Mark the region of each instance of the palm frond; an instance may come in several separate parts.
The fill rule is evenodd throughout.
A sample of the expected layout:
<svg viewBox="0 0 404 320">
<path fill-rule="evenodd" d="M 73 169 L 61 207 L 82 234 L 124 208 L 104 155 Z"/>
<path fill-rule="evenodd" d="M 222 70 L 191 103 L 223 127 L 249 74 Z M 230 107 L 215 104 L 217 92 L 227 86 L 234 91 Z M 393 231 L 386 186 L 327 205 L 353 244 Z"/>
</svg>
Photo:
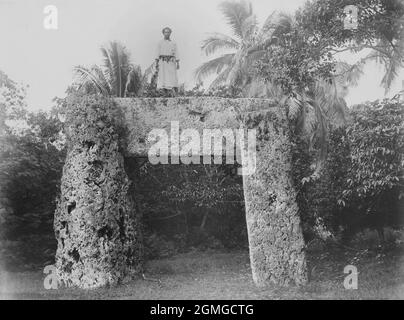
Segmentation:
<svg viewBox="0 0 404 320">
<path fill-rule="evenodd" d="M 240 72 L 242 55 L 242 51 L 240 50 L 234 55 L 231 66 L 229 67 L 229 71 L 228 76 L 226 80 L 226 84 L 230 86 L 234 85 L 236 82 Z"/>
<path fill-rule="evenodd" d="M 232 29 L 234 34 L 240 39 L 243 39 L 243 31 L 242 29 L 243 23 L 248 17 L 252 15 L 252 4 L 242 0 L 243 1 L 224 1 L 220 4 L 220 8 L 228 23 Z"/>
<path fill-rule="evenodd" d="M 250 48 L 246 48 L 245 60 L 245 64 L 249 66 L 252 66 L 263 57 L 266 51 L 264 50 L 253 50 L 249 47 Z"/>
<path fill-rule="evenodd" d="M 218 75 L 212 82 L 209 86 L 208 90 L 210 90 L 218 87 L 226 83 L 227 78 L 230 71 L 230 67 L 226 67 L 225 69 L 221 71 Z"/>
<path fill-rule="evenodd" d="M 236 40 L 231 37 L 228 36 L 220 33 L 215 33 L 210 35 L 207 39 L 203 40 L 201 48 L 205 53 L 206 55 L 210 55 L 216 52 L 217 50 L 222 49 L 238 49 L 240 45 L 240 43 Z"/>
<path fill-rule="evenodd" d="M 286 99 L 281 88 L 268 81 L 264 81 L 263 79 L 255 78 L 246 86 L 245 91 L 245 97 L 254 98 L 263 98 L 270 99 L 274 100 L 277 104 L 283 105 Z"/>
<path fill-rule="evenodd" d="M 103 60 L 103 65 L 105 69 L 104 73 L 110 82 L 111 84 L 114 75 L 114 71 L 113 62 L 110 53 L 109 49 L 104 46 L 103 45 L 100 49 L 104 59 Z"/>
<path fill-rule="evenodd" d="M 197 81 L 197 82 L 201 82 L 203 79 L 212 74 L 217 74 L 221 73 L 222 70 L 227 67 L 230 66 L 233 60 L 234 54 L 225 54 L 221 56 L 210 60 L 204 63 L 199 67 L 196 69 L 195 73 L 195 77 Z"/>
<path fill-rule="evenodd" d="M 335 67 L 335 76 L 334 78 L 336 82 L 339 86 L 357 86 L 358 82 L 360 78 L 363 74 L 364 62 L 364 60 L 362 60 L 357 63 L 352 65 L 348 63 L 341 61 L 338 62 Z"/>
<path fill-rule="evenodd" d="M 404 29 L 401 30 L 401 36 L 394 44 L 386 40 L 382 40 L 376 45 L 374 50 L 365 58 L 368 60 L 372 60 L 379 64 L 384 66 L 385 72 L 381 82 L 381 85 L 384 87 L 386 95 L 390 89 L 391 85 L 398 75 L 400 68 L 404 68 Z M 384 48 L 384 50 L 380 50 L 379 48 Z"/>
<path fill-rule="evenodd" d="M 256 52 L 264 53 L 267 48 L 272 45 L 277 43 L 280 39 L 285 37 L 285 35 L 291 31 L 293 26 L 293 18 L 286 14 L 275 12 L 269 16 L 261 29 L 258 34 L 255 41 L 249 46 L 249 54 Z"/>
<path fill-rule="evenodd" d="M 142 75 L 142 72 L 140 66 L 136 65 L 136 66 L 132 65 L 131 64 L 129 73 L 128 73 L 125 86 L 124 97 L 128 96 L 129 93 L 133 96 L 138 96 L 140 93 L 144 85 L 144 75 Z"/>
<path fill-rule="evenodd" d="M 315 100 L 317 105 L 321 108 L 322 112 L 317 115 L 322 116 L 320 115 L 324 114 L 331 125 L 338 127 L 344 125 L 346 122 L 346 117 L 348 112 L 345 101 L 339 88 L 337 84 L 337 81 L 333 80 L 331 82 L 320 80 L 315 84 L 314 93 Z M 322 122 L 323 118 L 317 119 Z"/>
<path fill-rule="evenodd" d="M 259 34 L 260 42 L 263 43 L 268 42 L 272 42 L 277 39 L 283 36 L 291 31 L 293 26 L 293 17 L 289 14 L 276 11 L 269 15 L 261 29 Z"/>
<path fill-rule="evenodd" d="M 337 127 L 345 125 L 349 114 L 345 98 L 349 87 L 356 86 L 360 77 L 363 73 L 364 62 L 362 61 L 353 65 L 343 62 L 337 62 L 335 76 L 331 79 L 326 80 L 322 79 L 317 80 L 314 87 L 314 96 L 318 103 L 324 111 L 325 114 L 330 122 L 330 124 Z"/>
<path fill-rule="evenodd" d="M 251 42 L 253 39 L 258 30 L 258 22 L 256 16 L 252 14 L 244 20 L 241 27 L 242 31 L 243 38 L 243 42 Z"/>
<path fill-rule="evenodd" d="M 79 79 L 78 80 L 79 88 L 86 84 L 91 83 L 95 88 L 98 91 L 104 95 L 109 95 L 110 93 L 107 81 L 106 81 L 102 71 L 98 66 L 94 66 L 90 69 L 82 66 L 75 66 L 74 70 Z"/>
<path fill-rule="evenodd" d="M 296 120 L 303 110 L 304 106 L 304 105 L 303 101 L 300 100 L 295 97 L 291 97 L 288 102 L 288 115 L 292 120 Z"/>
<path fill-rule="evenodd" d="M 321 105 L 315 100 L 313 100 L 313 106 L 315 111 L 316 119 L 317 130 L 315 132 L 319 149 L 319 154 L 317 160 L 315 173 L 314 171 L 313 175 L 317 176 L 323 167 L 327 154 L 327 144 L 328 136 L 327 119 L 325 115 L 324 111 Z"/>
<path fill-rule="evenodd" d="M 99 67 L 98 66 L 94 66 L 92 70 L 93 70 L 93 72 L 96 76 L 99 81 L 106 90 L 107 94 L 110 95 L 112 91 L 109 80 L 105 75 L 105 71 Z"/>
<path fill-rule="evenodd" d="M 87 89 L 99 92 L 105 95 L 111 95 L 119 97 L 123 97 L 130 91 L 131 94 L 137 95 L 140 91 L 140 87 L 144 83 L 142 74 L 140 67 L 132 65 L 130 61 L 130 54 L 122 44 L 113 40 L 107 45 L 101 46 L 101 51 L 103 58 L 103 63 L 102 67 L 96 66 L 89 68 L 79 66 L 74 69 L 79 78 L 77 82 L 79 83 L 80 87 L 86 86 Z"/>
<path fill-rule="evenodd" d="M 305 94 L 295 93 L 296 95 L 287 97 L 285 104 L 288 109 L 288 114 L 289 118 L 296 121 L 296 132 L 304 137 L 309 138 L 311 144 L 311 138 L 315 132 L 316 128 L 317 121 L 316 117 L 315 104 L 311 98 Z"/>
<path fill-rule="evenodd" d="M 382 79 L 381 84 L 384 88 L 385 89 L 385 93 L 387 94 L 394 80 L 395 80 L 399 73 L 400 67 L 401 69 L 404 65 L 404 60 L 402 52 L 404 52 L 404 39 L 403 41 L 403 45 L 399 48 L 393 49 L 390 55 L 387 60 L 387 62 L 385 65 L 385 73 Z"/>
</svg>

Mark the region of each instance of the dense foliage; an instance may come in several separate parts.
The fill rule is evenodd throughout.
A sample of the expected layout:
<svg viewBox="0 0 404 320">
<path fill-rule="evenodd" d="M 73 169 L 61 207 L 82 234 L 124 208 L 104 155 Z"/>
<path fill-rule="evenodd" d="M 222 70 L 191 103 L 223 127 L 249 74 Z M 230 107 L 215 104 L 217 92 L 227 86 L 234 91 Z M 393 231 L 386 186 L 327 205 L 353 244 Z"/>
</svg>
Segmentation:
<svg viewBox="0 0 404 320">
<path fill-rule="evenodd" d="M 5 111 L 2 115 L 3 131 L 0 137 L 0 235 L 1 242 L 0 253 L 3 263 L 14 263 L 18 268 L 29 262 L 43 262 L 53 259 L 55 244 L 53 233 L 53 217 L 56 195 L 59 188 L 61 173 L 65 155 L 63 135 L 61 133 L 62 124 L 57 116 L 56 108 L 48 113 L 41 112 L 31 113 L 26 110 L 24 91 L 18 90 L 18 86 L 9 79 L 8 83 L 3 83 L 1 96 L 4 100 L 1 109 Z"/>
<path fill-rule="evenodd" d="M 346 127 L 335 129 L 331 132 L 329 142 L 329 151 L 326 162 L 320 178 L 316 181 L 298 180 L 309 173 L 310 155 L 301 144 L 297 144 L 295 159 L 295 178 L 300 191 L 299 200 L 304 222 L 308 229 L 325 238 L 333 235 L 347 240 L 356 232 L 365 228 L 378 229 L 382 238 L 382 228 L 386 226 L 397 227 L 403 224 L 401 216 L 402 209 L 403 159 L 403 104 L 396 100 L 382 100 L 355 106 L 351 113 L 352 120 Z M 319 220 L 325 229 L 321 235 L 315 230 L 319 225 Z"/>
<path fill-rule="evenodd" d="M 154 166 L 147 163 L 141 168 L 138 180 L 136 194 L 143 213 L 146 233 L 146 253 L 150 256 L 166 255 L 188 250 L 192 248 L 206 249 L 211 248 L 243 248 L 247 246 L 247 241 L 242 184 L 241 177 L 236 174 L 236 167 L 228 165 L 194 165 L 190 166 L 178 165 L 168 167 L 163 165 Z"/>
<path fill-rule="evenodd" d="M 403 28 L 404 4 L 398 0 L 366 0 L 354 1 L 358 9 L 358 28 L 353 30 L 344 28 L 344 8 L 353 2 L 342 0 L 309 1 L 298 11 L 281 37 L 278 37 L 276 42 L 266 47 L 267 51 L 265 58 L 261 59 L 258 64 L 261 75 L 282 87 L 286 93 L 292 93 L 301 92 L 313 86 L 319 78 L 330 79 L 334 78 L 338 59 L 338 54 L 344 51 L 359 52 L 364 49 L 370 49 L 371 53 L 366 57 L 367 61 L 371 59 L 385 63 L 386 73 L 383 83 L 388 88 L 396 74 L 396 70 L 401 63 L 404 45 Z M 358 64 L 362 64 L 365 60 L 361 60 Z"/>
<path fill-rule="evenodd" d="M 353 124 L 348 127 L 347 131 L 347 135 L 351 150 L 350 160 L 351 164 L 347 174 L 349 178 L 347 181 L 347 187 L 343 194 L 345 199 L 374 199 L 374 202 L 384 192 L 401 186 L 403 177 L 404 149 L 403 104 L 396 100 L 394 101 L 385 100 L 366 104 L 355 108 L 353 114 Z"/>
<path fill-rule="evenodd" d="M 113 41 L 107 46 L 102 46 L 101 51 L 104 62 L 102 66 L 94 65 L 90 68 L 82 66 L 76 66 L 75 71 L 78 77 L 75 84 L 83 92 L 92 94 L 99 93 L 106 96 L 127 97 L 139 96 L 144 88 L 147 76 L 147 72 L 143 75 L 140 67 L 132 63 L 130 55 L 125 46 L 118 42 Z"/>
<path fill-rule="evenodd" d="M 401 224 L 403 171 L 403 104 L 395 100 L 378 101 L 357 106 L 348 111 L 344 98 L 348 88 L 356 84 L 365 61 L 381 62 L 385 70 L 382 86 L 388 89 L 403 62 L 404 42 L 404 6 L 401 0 L 359 0 L 354 3 L 359 9 L 358 30 L 345 30 L 343 8 L 351 2 L 347 0 L 310 0 L 293 15 L 271 14 L 260 29 L 251 6 L 245 1 L 225 1 L 220 7 L 233 32 L 232 38 L 222 34 L 214 34 L 204 41 L 202 48 L 209 56 L 220 49 L 233 50 L 207 62 L 196 71 L 199 80 L 213 72 L 218 74 L 210 89 L 204 90 L 200 84 L 190 91 L 179 87 L 179 96 L 216 96 L 230 98 L 248 96 L 272 98 L 287 107 L 294 133 L 293 174 L 306 238 L 348 238 L 357 231 L 367 227 L 380 229 L 384 226 L 396 226 Z M 29 260 L 43 263 L 54 256 L 53 215 L 65 153 L 64 135 L 59 115 L 64 112 L 68 99 L 74 99 L 74 88 L 69 88 L 67 99 L 55 99 L 56 107 L 49 113 L 28 113 L 25 100 L 25 87 L 13 81 L 0 71 L 0 225 L 2 244 L 0 254 L 13 262 Z M 135 182 L 134 191 L 144 219 L 146 250 L 149 257 L 168 255 L 193 248 L 239 248 L 247 245 L 243 197 L 241 180 L 230 166 L 178 166 L 174 168 L 132 162 L 127 159 L 127 170 Z M 76 88 L 87 94 L 101 93 L 106 96 L 138 96 L 155 97 L 161 95 L 156 89 L 156 73 L 146 82 L 153 68 L 149 68 L 144 74 L 133 64 L 124 46 L 112 41 L 109 48 L 102 48 L 104 66 L 77 67 L 78 79 Z M 338 59 L 343 52 L 358 53 L 367 50 L 368 54 L 353 64 L 341 63 Z M 91 110 L 78 110 L 67 123 L 79 134 L 81 115 Z M 326 145 L 328 152 L 322 152 L 323 166 L 314 167 L 315 160 Z M 109 119 L 101 119 L 97 125 L 102 126 L 116 116 L 111 114 Z M 337 121 L 336 113 L 343 115 L 342 121 Z M 319 167 L 322 171 L 313 178 Z"/>
</svg>

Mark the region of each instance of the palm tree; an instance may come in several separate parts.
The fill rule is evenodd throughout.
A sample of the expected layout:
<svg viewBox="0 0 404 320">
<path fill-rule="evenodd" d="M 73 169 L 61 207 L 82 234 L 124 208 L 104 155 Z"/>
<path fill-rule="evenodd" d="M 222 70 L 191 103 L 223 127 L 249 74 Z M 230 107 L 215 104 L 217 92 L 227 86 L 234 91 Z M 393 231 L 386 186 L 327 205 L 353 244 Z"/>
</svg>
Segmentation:
<svg viewBox="0 0 404 320">
<path fill-rule="evenodd" d="M 349 118 L 349 110 L 345 100 L 349 87 L 356 86 L 360 77 L 363 73 L 363 64 L 357 64 L 351 65 L 345 62 L 338 62 L 335 68 L 335 73 L 332 79 L 319 79 L 311 86 L 302 91 L 295 91 L 293 95 L 287 94 L 278 86 L 269 81 L 265 81 L 259 78 L 254 78 L 249 86 L 247 86 L 244 92 L 245 96 L 252 98 L 268 98 L 274 100 L 277 104 L 286 108 L 288 116 L 291 120 L 295 122 L 295 133 L 309 142 L 309 147 L 311 150 L 318 149 L 318 154 L 316 165 L 316 169 L 313 174 L 312 178 L 318 177 L 327 154 L 327 145 L 328 133 L 331 127 L 336 128 L 345 125 Z"/>
<path fill-rule="evenodd" d="M 261 80 L 257 76 L 250 73 L 250 67 L 265 54 L 267 48 L 279 44 L 279 39 L 285 39 L 287 35 L 298 29 L 297 24 L 293 16 L 275 12 L 269 16 L 260 30 L 250 3 L 243 1 L 236 2 L 230 1 L 221 2 L 220 8 L 233 32 L 232 37 L 219 33 L 213 34 L 202 43 L 202 49 L 206 55 L 210 56 L 220 50 L 229 51 L 202 64 L 195 72 L 197 81 L 201 81 L 211 74 L 218 74 L 210 86 L 210 89 L 224 84 L 228 86 L 238 86 L 242 88 L 244 96 L 251 97 L 271 98 L 288 108 L 288 113 L 291 118 L 296 120 L 296 127 L 297 133 L 307 138 L 311 143 L 319 145 L 319 155 L 315 175 L 319 172 L 326 157 L 327 135 L 330 126 L 339 126 L 345 124 L 348 117 L 347 106 L 345 99 L 347 88 L 356 85 L 366 62 L 373 60 L 383 64 L 386 70 L 382 84 L 388 90 L 399 68 L 403 66 L 404 39 L 404 29 L 401 31 L 403 35 L 395 44 L 389 42 L 387 37 L 378 44 L 371 47 L 372 51 L 368 56 L 351 65 L 344 62 L 337 63 L 335 73 L 331 79 L 317 79 L 314 84 L 291 95 L 287 95 L 277 86 L 270 82 Z M 342 51 L 350 50 L 358 53 L 358 48 L 343 48 Z"/>
<path fill-rule="evenodd" d="M 84 89 L 85 92 L 97 92 L 109 96 L 121 97 L 132 96 L 136 96 L 140 95 L 145 82 L 147 74 L 142 75 L 140 67 L 130 62 L 130 55 L 123 45 L 115 41 L 109 43 L 109 46 L 102 46 L 101 51 L 104 61 L 102 66 L 94 65 L 89 68 L 77 65 L 74 69 L 78 77 L 77 83 L 80 89 Z"/>
<path fill-rule="evenodd" d="M 240 86 L 243 90 L 243 95 L 249 97 L 271 98 L 288 108 L 290 117 L 296 120 L 298 133 L 306 137 L 313 143 L 316 137 L 321 141 L 326 141 L 327 124 L 326 120 L 330 114 L 341 122 L 345 119 L 345 105 L 341 95 L 341 86 L 332 85 L 325 81 L 320 81 L 308 92 L 295 92 L 294 96 L 285 95 L 281 88 L 269 82 L 265 82 L 249 73 L 249 68 L 264 55 L 268 47 L 277 44 L 279 39 L 282 38 L 294 28 L 295 22 L 291 15 L 275 12 L 268 16 L 261 29 L 258 28 L 258 23 L 252 9 L 252 5 L 244 1 L 235 2 L 227 0 L 219 5 L 233 32 L 233 37 L 218 33 L 213 34 L 202 43 L 202 49 L 208 57 L 221 49 L 233 51 L 203 63 L 196 71 L 196 78 L 198 82 L 215 72 L 217 76 L 211 84 L 210 89 L 224 84 L 230 86 Z M 322 146 L 320 158 L 325 158 L 325 150 Z M 327 95 L 333 96 L 334 100 L 328 100 Z M 325 142 L 319 145 L 326 146 Z"/>
<path fill-rule="evenodd" d="M 202 64 L 195 72 L 196 81 L 200 82 L 205 78 L 212 74 L 218 75 L 211 84 L 210 89 L 221 85 L 238 86 L 243 87 L 252 81 L 249 70 L 252 65 L 264 52 L 265 46 L 274 41 L 283 32 L 287 32 L 290 28 L 291 18 L 284 14 L 273 13 L 266 21 L 260 31 L 257 20 L 253 12 L 251 3 L 242 0 L 237 2 L 231 1 L 225 1 L 220 4 L 220 8 L 232 30 L 234 35 L 230 36 L 220 33 L 213 33 L 208 38 L 203 41 L 201 48 L 207 56 L 211 56 L 221 50 L 229 51 Z"/>
<path fill-rule="evenodd" d="M 340 61 L 336 64 L 333 76 L 329 79 L 318 78 L 314 84 L 302 91 L 296 91 L 291 95 L 287 95 L 277 86 L 270 82 L 255 77 L 244 91 L 244 96 L 253 97 L 270 98 L 287 107 L 289 116 L 296 121 L 296 132 L 309 140 L 311 149 L 316 142 L 318 147 L 319 155 L 317 159 L 316 169 L 312 177 L 318 177 L 327 154 L 327 138 L 330 127 L 338 127 L 346 124 L 349 117 L 348 107 L 345 100 L 349 88 L 357 85 L 358 81 L 363 74 L 363 68 L 368 61 L 375 61 L 384 66 L 385 70 L 381 85 L 388 91 L 404 62 L 404 28 L 401 36 L 394 44 L 382 38 L 377 45 L 363 47 L 372 50 L 368 55 L 353 64 Z M 288 33 L 292 31 L 295 25 L 292 17 L 284 15 L 281 21 L 283 27 L 274 27 L 275 33 L 265 40 L 260 39 L 252 50 L 259 53 L 259 48 L 264 49 L 276 43 L 276 39 L 282 36 L 282 31 Z M 362 48 L 352 48 L 348 47 L 339 52 L 348 50 L 354 52 L 359 52 Z M 274 19 L 272 14 L 265 23 Z"/>
</svg>

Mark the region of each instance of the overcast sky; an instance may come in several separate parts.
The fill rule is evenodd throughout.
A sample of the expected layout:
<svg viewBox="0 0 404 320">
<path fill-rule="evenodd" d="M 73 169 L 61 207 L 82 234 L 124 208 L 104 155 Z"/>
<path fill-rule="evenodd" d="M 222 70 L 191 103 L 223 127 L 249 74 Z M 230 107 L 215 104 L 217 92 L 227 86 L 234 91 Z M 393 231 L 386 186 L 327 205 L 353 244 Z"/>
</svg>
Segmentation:
<svg viewBox="0 0 404 320">
<path fill-rule="evenodd" d="M 193 72 L 200 63 L 206 60 L 200 50 L 201 41 L 211 32 L 231 33 L 218 8 L 219 0 L 34 0 L 0 0 L 0 69 L 7 73 L 12 79 L 29 85 L 28 98 L 29 109 L 48 109 L 52 106 L 51 99 L 56 96 L 62 97 L 67 87 L 72 81 L 72 68 L 76 65 L 89 65 L 101 62 L 100 46 L 112 40 L 122 41 L 131 53 L 133 62 L 142 66 L 142 70 L 152 63 L 156 44 L 161 37 L 161 28 L 169 25 L 173 30 L 172 38 L 177 42 L 181 57 L 180 81 L 191 87 L 193 83 Z M 382 69 L 370 64 L 358 87 L 352 89 L 347 99 L 349 104 L 382 98 L 384 91 L 379 85 L 382 75 Z M 306 0 L 251 0 L 255 13 L 261 23 L 274 10 L 292 12 L 303 4 Z M 58 30 L 46 30 L 43 26 L 44 15 L 43 10 L 46 5 L 55 5 L 58 10 Z M 391 94 L 396 93 L 400 90 L 404 74 L 402 70 L 400 76 L 393 84 Z"/>
</svg>

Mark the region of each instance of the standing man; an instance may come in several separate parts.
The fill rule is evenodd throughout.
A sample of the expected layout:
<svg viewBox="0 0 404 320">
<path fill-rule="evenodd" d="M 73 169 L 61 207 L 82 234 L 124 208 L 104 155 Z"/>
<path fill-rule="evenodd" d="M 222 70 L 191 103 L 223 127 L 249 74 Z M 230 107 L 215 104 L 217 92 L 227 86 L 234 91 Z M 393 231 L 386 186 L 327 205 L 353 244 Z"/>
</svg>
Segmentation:
<svg viewBox="0 0 404 320">
<path fill-rule="evenodd" d="M 168 26 L 162 30 L 164 37 L 164 39 L 159 42 L 157 48 L 156 59 L 156 63 L 158 75 L 157 82 L 157 89 L 163 89 L 166 96 L 169 92 L 174 93 L 178 90 L 178 84 L 177 69 L 179 69 L 179 57 L 176 43 L 170 39 L 172 31 Z"/>
</svg>

